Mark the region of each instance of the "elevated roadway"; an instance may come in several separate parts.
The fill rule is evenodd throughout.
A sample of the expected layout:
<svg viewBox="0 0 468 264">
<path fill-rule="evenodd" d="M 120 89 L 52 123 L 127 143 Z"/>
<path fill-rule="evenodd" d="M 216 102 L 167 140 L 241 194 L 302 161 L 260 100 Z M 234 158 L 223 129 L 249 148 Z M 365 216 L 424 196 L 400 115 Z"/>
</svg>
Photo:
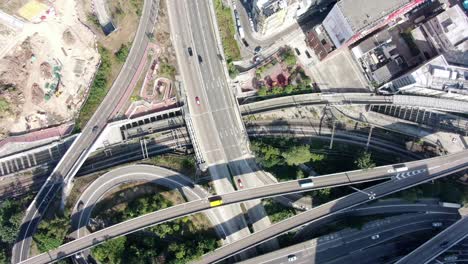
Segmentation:
<svg viewBox="0 0 468 264">
<path fill-rule="evenodd" d="M 428 241 L 406 256 L 402 258 L 394 264 L 411 264 L 416 263 L 425 264 L 430 262 L 438 256 L 443 253 L 448 249 L 459 242 L 468 237 L 468 217 L 465 216 L 454 224 L 449 227 L 439 234 Z"/>
<path fill-rule="evenodd" d="M 423 231 L 428 232 L 439 228 L 431 226 L 433 222 L 439 222 L 448 226 L 460 218 L 458 214 L 451 214 L 435 213 L 431 212 L 426 214 L 409 214 L 383 219 L 366 224 L 362 230 L 351 230 L 347 229 L 294 245 L 241 262 L 243 264 L 279 264 L 288 262 L 288 256 L 294 255 L 297 259 L 295 263 L 313 264 L 314 263 L 327 263 L 332 260 L 341 263 L 346 262 L 346 259 L 352 259 L 352 253 L 360 251 L 365 251 L 370 248 L 379 244 L 387 243 L 399 237 L 410 234 Z M 379 235 L 378 239 L 371 239 L 375 235 Z"/>
<path fill-rule="evenodd" d="M 215 15 L 214 7 L 212 1 L 173 0 L 168 2 L 169 17 L 173 41 L 185 90 L 185 98 L 188 111 L 186 118 L 197 158 L 201 166 L 209 170 L 214 188 L 218 194 L 234 192 L 231 175 L 241 177 L 247 187 L 258 186 L 262 181 L 257 181 L 251 169 L 244 160 L 249 153 L 247 137 L 233 92 L 230 87 L 226 70 L 226 63 Z M 229 222 L 232 235 L 228 240 L 236 240 L 250 234 L 240 206 L 234 205 L 222 209 L 226 219 L 234 219 Z M 250 219 L 254 220 L 253 228 L 257 231 L 270 225 L 269 219 L 260 201 L 249 201 L 244 204 Z M 272 249 L 277 247 L 273 241 L 270 245 Z"/>
<path fill-rule="evenodd" d="M 455 100 L 445 99 L 443 103 L 434 102 L 435 98 L 419 96 L 397 95 L 377 95 L 365 93 L 345 93 L 341 94 L 306 94 L 287 96 L 260 101 L 241 105 L 240 110 L 243 115 L 258 113 L 293 107 L 312 105 L 374 105 L 389 104 L 415 106 L 451 112 L 466 113 L 468 112 L 468 105 Z"/>
<path fill-rule="evenodd" d="M 73 232 L 70 236 L 76 239 L 84 236 L 89 233 L 87 227 L 95 206 L 102 199 L 111 191 L 124 184 L 135 182 L 145 182 L 155 184 L 172 190 L 177 188 L 188 201 L 192 201 L 205 198 L 210 195 L 204 188 L 196 184 L 188 177 L 176 172 L 163 168 L 150 165 L 130 165 L 113 170 L 101 176 L 90 185 L 86 189 L 80 196 L 72 210 L 72 219 L 71 229 Z M 215 228 L 220 238 L 227 237 L 223 221 L 218 209 L 216 208 L 204 212 L 207 217 Z"/>
<path fill-rule="evenodd" d="M 407 177 L 398 177 L 393 171 L 393 166 L 385 166 L 363 171 L 355 171 L 324 176 L 314 178 L 314 186 L 301 187 L 296 180 L 263 186 L 220 195 L 223 202 L 222 206 L 254 199 L 258 199 L 293 193 L 308 191 L 347 184 L 351 181 L 356 183 L 368 181 L 372 179 L 391 176 L 395 176 L 394 179 L 330 202 L 285 220 L 230 244 L 204 256 L 198 263 L 211 263 L 216 262 L 238 253 L 277 236 L 292 229 L 313 221 L 319 220 L 367 202 L 374 198 L 380 198 L 398 191 L 412 187 L 468 168 L 468 151 L 420 161 L 406 163 L 409 172 Z M 202 199 L 178 205 L 132 219 L 98 231 L 86 236 L 63 245 L 56 249 L 33 257 L 20 263 L 48 263 L 76 253 L 116 237 L 140 230 L 144 228 L 187 215 L 193 214 L 211 208 L 208 200 Z"/>
<path fill-rule="evenodd" d="M 154 0 L 145 0 L 141 17 L 135 37 L 127 59 L 120 72 L 103 101 L 75 141 L 62 158 L 27 210 L 18 233 L 18 237 L 13 247 L 12 258 L 12 263 L 17 263 L 28 258 L 32 237 L 44 213 L 55 196 L 62 188 L 63 183 L 70 182 L 80 167 L 84 162 L 91 147 L 99 135 L 121 100 L 125 99 L 127 87 L 130 85 L 132 79 L 137 71 L 138 66 L 144 55 L 149 40 L 147 34 L 153 31 L 155 21 L 157 14 L 157 7 Z"/>
<path fill-rule="evenodd" d="M 316 221 L 364 203 L 376 198 L 380 198 L 398 191 L 412 187 L 425 182 L 449 175 L 468 168 L 468 157 L 461 158 L 466 154 L 466 151 L 454 155 L 462 155 L 454 159 L 446 159 L 444 163 L 440 160 L 434 161 L 434 158 L 428 163 L 416 168 L 412 167 L 410 170 L 414 173 L 414 169 L 425 170 L 425 172 L 413 174 L 411 176 L 403 178 L 395 177 L 394 180 L 383 183 L 349 195 L 322 205 L 273 225 L 269 228 L 253 234 L 245 238 L 241 241 L 236 241 L 228 246 L 224 246 L 212 252 L 207 254 L 199 261 L 194 263 L 215 263 L 224 259 L 235 253 L 247 249 L 290 230 L 310 222 Z M 437 159 L 445 159 L 441 157 Z"/>
</svg>

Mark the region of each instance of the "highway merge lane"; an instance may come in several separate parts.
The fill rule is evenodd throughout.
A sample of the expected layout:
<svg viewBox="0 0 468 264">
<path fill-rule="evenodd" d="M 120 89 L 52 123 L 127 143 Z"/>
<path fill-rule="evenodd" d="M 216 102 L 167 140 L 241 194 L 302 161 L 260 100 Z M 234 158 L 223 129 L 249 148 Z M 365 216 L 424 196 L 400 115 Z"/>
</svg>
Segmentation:
<svg viewBox="0 0 468 264">
<path fill-rule="evenodd" d="M 65 244 L 54 250 L 33 257 L 20 263 L 46 263 L 57 260 L 104 242 L 109 239 L 123 235 L 157 224 L 211 208 L 207 199 L 203 199 L 186 203 L 161 210 L 126 221 L 98 231 L 84 237 Z M 352 194 L 325 204 L 275 224 L 268 228 L 248 236 L 232 243 L 206 255 L 199 263 L 212 263 L 223 259 L 286 232 L 291 229 L 332 215 L 369 201 L 369 195 L 359 192 Z M 419 171 L 419 173 L 413 173 L 407 177 L 385 182 L 364 190 L 368 194 L 373 193 L 375 197 L 379 198 L 398 191 L 409 188 L 428 181 L 449 175 L 468 168 L 468 150 L 460 153 L 407 163 L 406 164 L 410 172 Z M 315 186 L 307 188 L 300 188 L 298 180 L 279 183 L 235 192 L 221 195 L 224 205 L 242 202 L 247 200 L 263 198 L 292 193 L 308 191 L 332 186 L 339 183 L 343 184 L 351 179 L 361 182 L 367 181 L 371 178 L 379 178 L 388 175 L 393 166 L 385 166 L 372 169 L 335 174 L 314 178 Z"/>
</svg>

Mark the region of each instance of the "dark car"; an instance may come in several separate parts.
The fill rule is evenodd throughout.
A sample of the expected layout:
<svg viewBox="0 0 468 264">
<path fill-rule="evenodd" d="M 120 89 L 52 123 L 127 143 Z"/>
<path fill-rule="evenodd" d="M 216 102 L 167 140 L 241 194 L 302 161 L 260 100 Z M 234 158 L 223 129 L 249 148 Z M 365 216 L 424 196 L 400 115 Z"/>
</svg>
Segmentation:
<svg viewBox="0 0 468 264">
<path fill-rule="evenodd" d="M 93 133 L 97 132 L 99 127 L 97 125 L 93 127 L 92 130 Z"/>
<path fill-rule="evenodd" d="M 191 56 L 193 56 L 193 51 L 191 47 L 188 47 L 188 54 Z"/>
<path fill-rule="evenodd" d="M 305 53 L 308 59 L 309 58 L 310 60 L 311 56 L 310 53 L 306 50 Z"/>
<path fill-rule="evenodd" d="M 448 246 L 449 242 L 447 241 L 445 241 L 441 243 L 440 246 L 442 248 L 446 248 Z"/>
<path fill-rule="evenodd" d="M 254 52 L 257 53 L 261 52 L 262 50 L 261 46 L 257 46 L 256 48 L 255 46 Z"/>
<path fill-rule="evenodd" d="M 301 53 L 300 52 L 297 48 L 295 48 L 295 52 L 296 52 L 299 57 Z"/>
<path fill-rule="evenodd" d="M 203 61 L 202 57 L 199 55 L 198 54 L 198 59 L 199 63 L 202 63 Z"/>
</svg>

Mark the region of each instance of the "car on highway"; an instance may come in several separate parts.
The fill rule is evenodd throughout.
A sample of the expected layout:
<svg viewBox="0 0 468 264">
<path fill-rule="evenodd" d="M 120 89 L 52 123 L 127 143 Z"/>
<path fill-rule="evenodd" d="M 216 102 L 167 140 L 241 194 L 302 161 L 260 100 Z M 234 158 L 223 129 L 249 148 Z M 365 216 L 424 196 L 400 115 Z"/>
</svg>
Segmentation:
<svg viewBox="0 0 468 264">
<path fill-rule="evenodd" d="M 202 63 L 203 61 L 202 57 L 199 55 L 198 54 L 198 59 L 199 63 Z"/>
<path fill-rule="evenodd" d="M 237 178 L 237 183 L 239 188 L 241 189 L 245 188 L 244 187 L 242 180 L 239 178 L 238 180 Z"/>
<path fill-rule="evenodd" d="M 97 125 L 93 127 L 92 130 L 93 133 L 97 132 L 99 127 Z"/>
<path fill-rule="evenodd" d="M 195 101 L 198 106 L 199 104 L 200 106 L 200 99 L 197 95 L 195 98 Z"/>
<path fill-rule="evenodd" d="M 442 248 L 446 248 L 448 246 L 449 242 L 450 241 L 445 241 L 441 243 L 440 246 Z"/>
<path fill-rule="evenodd" d="M 432 225 L 434 227 L 441 227 L 443 225 L 442 222 L 433 222 Z"/>
<path fill-rule="evenodd" d="M 375 240 L 380 238 L 379 234 L 376 234 L 370 237 L 372 238 L 370 239 Z"/>
<path fill-rule="evenodd" d="M 288 255 L 288 262 L 293 262 L 297 260 L 297 256 L 292 254 L 293 255 Z"/>
<path fill-rule="evenodd" d="M 188 47 L 188 52 L 189 56 L 193 56 L 193 51 L 191 47 Z"/>
<path fill-rule="evenodd" d="M 254 52 L 255 54 L 261 52 L 262 50 L 261 46 L 257 46 L 256 48 L 255 46 Z"/>
</svg>

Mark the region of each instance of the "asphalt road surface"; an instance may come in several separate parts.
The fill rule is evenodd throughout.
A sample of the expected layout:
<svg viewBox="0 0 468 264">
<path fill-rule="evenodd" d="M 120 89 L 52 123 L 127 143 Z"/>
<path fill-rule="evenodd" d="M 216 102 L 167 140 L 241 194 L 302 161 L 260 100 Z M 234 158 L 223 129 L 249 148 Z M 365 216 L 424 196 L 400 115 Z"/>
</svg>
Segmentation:
<svg viewBox="0 0 468 264">
<path fill-rule="evenodd" d="M 382 243 L 386 243 L 398 237 L 420 231 L 427 230 L 437 229 L 437 227 L 433 227 L 431 223 L 438 222 L 449 225 L 458 220 L 460 216 L 455 214 L 430 213 L 426 214 L 409 214 L 387 218 L 383 220 L 373 222 L 371 226 L 367 225 L 361 230 L 346 230 L 330 234 L 269 253 L 241 262 L 243 264 L 262 264 L 266 263 L 273 264 L 289 263 L 288 258 L 293 255 L 298 259 L 293 263 L 302 263 L 306 264 L 321 263 L 325 263 L 337 259 L 345 259 L 355 252 L 367 250 L 369 248 Z M 372 239 L 373 235 L 378 235 L 378 238 Z"/>
<path fill-rule="evenodd" d="M 214 263 L 275 237 L 294 228 L 301 226 L 309 222 L 316 221 L 370 201 L 372 197 L 379 198 L 401 190 L 406 189 L 431 180 L 446 176 L 458 171 L 468 169 L 468 151 L 458 153 L 425 160 L 406 163 L 408 170 L 404 177 L 397 177 L 397 173 L 393 172 L 393 166 L 385 166 L 372 169 L 327 175 L 314 178 L 315 187 L 302 187 L 298 184 L 298 180 L 279 183 L 220 195 L 224 205 L 242 202 L 248 200 L 270 197 L 291 193 L 301 192 L 348 183 L 350 179 L 359 182 L 366 181 L 372 178 L 386 176 L 390 174 L 395 175 L 394 179 L 330 202 L 275 224 L 270 227 L 255 233 L 221 248 L 204 256 L 198 263 Z M 193 214 L 211 208 L 208 199 L 202 199 L 175 206 L 132 219 L 98 231 L 86 236 L 63 245 L 56 249 L 33 257 L 21 263 L 47 263 L 76 253 L 116 237 L 140 230 L 144 228 L 187 215 Z"/>
<path fill-rule="evenodd" d="M 246 185 L 257 186 L 253 178 L 246 176 L 253 173 L 243 160 L 248 151 L 248 140 L 234 96 L 229 87 L 225 70 L 224 53 L 216 35 L 217 27 L 213 17 L 213 10 L 212 1 L 201 1 L 173 0 L 168 3 L 169 16 L 177 58 L 186 93 L 186 103 L 190 112 L 189 117 L 194 129 L 194 148 L 200 152 L 213 180 L 214 188 L 218 194 L 234 192 L 229 169 L 246 174 L 243 179 Z M 221 209 L 230 228 L 228 240 L 233 241 L 250 234 L 240 206 L 234 205 Z M 259 201 L 251 201 L 245 204 L 250 218 L 254 223 L 253 227 L 256 231 L 267 227 L 271 224 L 265 211 Z M 240 162 L 230 163 L 238 159 Z"/>
<path fill-rule="evenodd" d="M 466 216 L 454 224 L 440 233 L 436 236 L 425 243 L 412 252 L 395 263 L 396 264 L 408 264 L 417 263 L 424 264 L 428 263 L 444 252 L 451 247 L 461 241 L 468 236 L 468 217 Z"/>
<path fill-rule="evenodd" d="M 162 186 L 172 190 L 177 189 L 190 201 L 201 199 L 211 195 L 202 187 L 196 184 L 188 177 L 174 171 L 163 168 L 150 165 L 130 165 L 113 170 L 101 176 L 87 187 L 85 191 L 81 194 L 74 207 L 72 213 L 72 233 L 71 237 L 78 238 L 82 237 L 88 234 L 87 226 L 95 206 L 109 192 L 121 185 L 133 182 L 148 182 Z M 218 210 L 216 208 L 204 212 L 218 233 L 219 237 L 225 237 L 227 236 L 223 222 L 218 219 L 222 219 Z"/>
<path fill-rule="evenodd" d="M 12 263 L 17 263 L 28 258 L 33 235 L 43 215 L 53 198 L 61 189 L 63 181 L 71 179 L 85 160 L 87 152 L 107 123 L 110 116 L 120 101 L 124 96 L 126 89 L 130 83 L 144 54 L 148 42 L 147 33 L 152 32 L 157 14 L 153 0 L 146 0 L 144 4 L 143 10 L 138 29 L 132 47 L 125 63 L 102 103 L 83 129 L 82 132 L 64 155 L 52 174 L 43 186 L 27 210 L 18 234 L 18 237 L 13 247 L 12 258 Z"/>
</svg>

